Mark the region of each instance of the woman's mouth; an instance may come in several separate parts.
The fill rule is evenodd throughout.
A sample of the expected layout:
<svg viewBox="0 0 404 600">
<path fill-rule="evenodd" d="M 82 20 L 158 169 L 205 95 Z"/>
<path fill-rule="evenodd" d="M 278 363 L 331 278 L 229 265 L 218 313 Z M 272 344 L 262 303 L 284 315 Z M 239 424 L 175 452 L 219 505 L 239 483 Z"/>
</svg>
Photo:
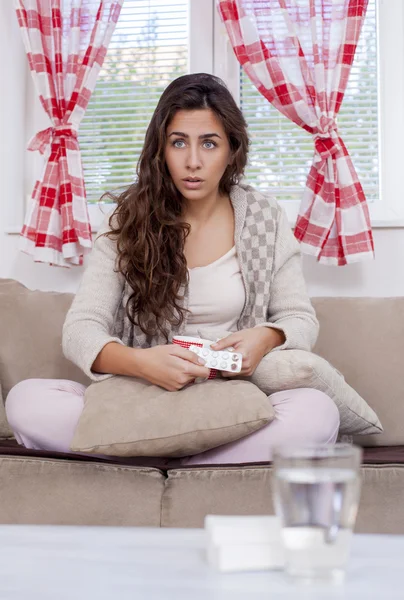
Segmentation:
<svg viewBox="0 0 404 600">
<path fill-rule="evenodd" d="M 203 183 L 203 179 L 190 177 L 182 180 L 183 184 L 186 189 L 192 190 L 200 188 Z"/>
</svg>

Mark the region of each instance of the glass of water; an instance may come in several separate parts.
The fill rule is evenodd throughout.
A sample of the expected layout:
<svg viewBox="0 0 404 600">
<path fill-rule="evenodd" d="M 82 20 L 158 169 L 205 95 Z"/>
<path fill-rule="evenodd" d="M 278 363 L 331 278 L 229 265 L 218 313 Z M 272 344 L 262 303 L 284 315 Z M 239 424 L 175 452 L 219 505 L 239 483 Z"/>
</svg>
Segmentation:
<svg viewBox="0 0 404 600">
<path fill-rule="evenodd" d="M 279 447 L 274 450 L 273 459 L 275 472 L 274 491 L 274 500 L 276 512 L 282 523 L 282 534 L 285 553 L 285 569 L 289 575 L 306 580 L 321 579 L 337 582 L 344 581 L 344 569 L 349 555 L 352 532 L 355 523 L 360 493 L 360 471 L 362 452 L 360 448 L 349 444 L 336 444 L 334 445 L 320 445 Z"/>
</svg>

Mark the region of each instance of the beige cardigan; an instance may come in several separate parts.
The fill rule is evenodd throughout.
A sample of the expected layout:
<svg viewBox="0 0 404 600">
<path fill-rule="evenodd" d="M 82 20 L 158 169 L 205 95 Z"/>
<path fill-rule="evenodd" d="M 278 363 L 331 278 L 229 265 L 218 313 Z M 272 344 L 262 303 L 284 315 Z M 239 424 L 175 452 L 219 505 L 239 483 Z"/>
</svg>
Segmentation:
<svg viewBox="0 0 404 600">
<path fill-rule="evenodd" d="M 284 213 L 274 199 L 261 193 L 246 185 L 232 187 L 230 196 L 235 216 L 235 243 L 246 294 L 246 301 L 238 323 L 238 330 L 262 325 L 269 326 L 282 330 L 286 339 L 285 343 L 274 350 L 289 348 L 311 350 L 318 336 L 318 323 L 307 292 L 302 272 L 300 250 Z M 63 330 L 63 349 L 65 356 L 85 372 L 92 380 L 97 381 L 110 376 L 94 373 L 91 369 L 94 360 L 105 345 L 113 341 L 133 347 L 145 348 L 165 343 L 165 339 L 159 335 L 153 337 L 144 335 L 140 328 L 132 325 L 125 313 L 125 305 L 131 292 L 122 275 L 114 271 L 117 255 L 115 241 L 100 235 L 108 229 L 108 217 L 97 237 L 78 291 L 67 315 Z M 186 319 L 181 328 L 170 328 L 169 338 L 183 332 L 186 324 Z M 184 306 L 188 305 L 188 289 L 183 286 Z"/>
</svg>

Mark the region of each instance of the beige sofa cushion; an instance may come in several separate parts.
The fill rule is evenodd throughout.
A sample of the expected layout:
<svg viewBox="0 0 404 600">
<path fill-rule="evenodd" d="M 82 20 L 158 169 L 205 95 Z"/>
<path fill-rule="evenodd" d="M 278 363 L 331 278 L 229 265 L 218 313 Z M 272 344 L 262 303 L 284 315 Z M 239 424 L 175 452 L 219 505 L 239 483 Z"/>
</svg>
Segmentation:
<svg viewBox="0 0 404 600">
<path fill-rule="evenodd" d="M 214 467 L 196 467 L 168 470 L 168 477 L 163 495 L 161 511 L 161 527 L 204 527 L 204 517 L 209 514 L 238 515 L 274 515 L 273 496 L 273 469 L 265 465 L 231 466 L 226 465 Z M 387 464 L 380 466 L 365 464 L 362 468 L 362 489 L 355 529 L 356 533 L 404 534 L 404 504 L 402 500 L 404 493 L 404 464 Z M 326 593 L 323 598 L 329 598 Z"/>
<path fill-rule="evenodd" d="M 312 300 L 320 323 L 320 335 L 314 351 L 329 361 L 341 372 L 349 383 L 367 402 L 377 414 L 383 426 L 383 434 L 372 436 L 361 436 L 354 439 L 356 443 L 366 446 L 379 446 L 404 445 L 404 371 L 403 367 L 404 347 L 404 297 L 392 298 L 319 298 Z"/>
<path fill-rule="evenodd" d="M 340 413 L 340 435 L 369 434 L 381 433 L 382 429 L 381 423 L 375 413 L 361 396 L 350 386 L 346 382 L 343 376 L 324 359 L 310 352 L 299 350 L 282 350 L 269 353 L 262 359 L 252 376 L 247 379 L 268 395 L 284 390 L 302 388 L 310 388 L 319 390 L 327 394 L 335 403 Z M 215 339 L 227 336 L 228 332 L 201 329 L 200 334 L 208 339 Z"/>
<path fill-rule="evenodd" d="M 212 380 L 189 386 L 177 392 L 170 392 L 137 378 L 116 376 L 90 385 L 85 392 L 85 406 L 74 435 L 71 446 L 71 450 L 118 456 L 150 456 L 170 457 L 192 455 L 238 439 L 262 427 L 274 418 L 274 410 L 266 395 L 251 383 L 243 381 Z"/>
<path fill-rule="evenodd" d="M 90 380 L 80 370 L 63 356 L 61 342 L 62 328 L 66 313 L 73 299 L 73 294 L 51 292 L 31 291 L 20 283 L 10 279 L 0 279 L 0 379 L 4 401 L 11 388 L 20 381 L 30 378 L 46 378 L 69 379 L 88 385 Z M 0 401 L 0 437 L 6 437 L 12 433 L 7 424 L 4 412 L 4 404 Z"/>
<path fill-rule="evenodd" d="M 6 456 L 0 456 L 0 486 L 1 490 L 0 517 L 0 524 L 37 524 L 60 525 L 113 526 L 132 526 L 159 527 L 161 499 L 165 484 L 165 475 L 159 470 L 154 468 L 92 462 L 46 458 Z"/>
<path fill-rule="evenodd" d="M 68 293 L 33 291 L 28 289 L 20 283 L 13 280 L 0 279 L 0 314 L 7 317 L 0 320 L 0 378 L 5 398 L 12 386 L 20 381 L 31 377 L 46 378 L 57 378 L 70 379 L 88 385 L 90 381 L 81 370 L 63 356 L 61 341 L 63 324 L 68 310 L 73 299 L 73 294 Z"/>
</svg>

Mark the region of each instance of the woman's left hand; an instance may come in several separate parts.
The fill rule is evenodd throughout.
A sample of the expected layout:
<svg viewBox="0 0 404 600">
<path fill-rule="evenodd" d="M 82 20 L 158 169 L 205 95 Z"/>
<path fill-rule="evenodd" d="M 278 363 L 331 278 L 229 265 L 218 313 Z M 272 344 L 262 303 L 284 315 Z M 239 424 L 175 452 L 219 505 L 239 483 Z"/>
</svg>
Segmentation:
<svg viewBox="0 0 404 600">
<path fill-rule="evenodd" d="M 223 377 L 251 376 L 264 356 L 274 348 L 284 343 L 285 339 L 284 334 L 279 330 L 265 326 L 250 328 L 235 332 L 220 340 L 216 343 L 211 345 L 212 350 L 223 350 L 231 346 L 235 350 L 243 355 L 242 364 L 242 368 L 240 373 L 234 373 L 223 371 L 221 373 Z"/>
</svg>

